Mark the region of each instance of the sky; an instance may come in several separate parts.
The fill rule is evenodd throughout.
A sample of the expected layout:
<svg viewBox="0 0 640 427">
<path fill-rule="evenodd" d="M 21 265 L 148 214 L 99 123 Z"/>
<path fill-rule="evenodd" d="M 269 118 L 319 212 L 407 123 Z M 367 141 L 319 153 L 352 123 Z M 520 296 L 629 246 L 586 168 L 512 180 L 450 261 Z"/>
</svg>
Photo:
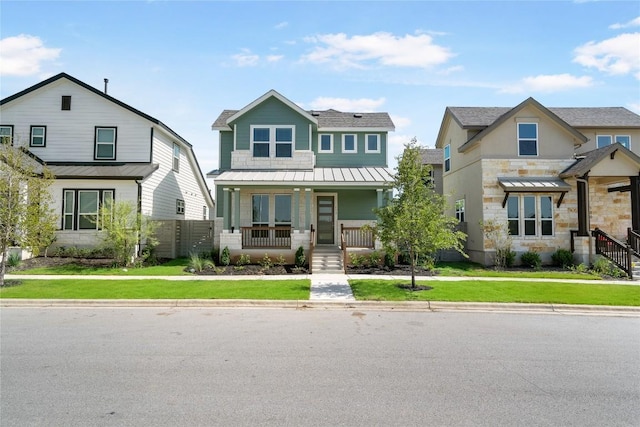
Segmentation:
<svg viewBox="0 0 640 427">
<path fill-rule="evenodd" d="M 104 77 L 109 79 L 108 94 L 160 120 L 192 144 L 203 174 L 218 168 L 218 133 L 210 128 L 223 109 L 240 109 L 272 89 L 306 109 L 333 109 L 349 112 L 388 112 L 396 126 L 389 139 L 388 165 L 393 168 L 405 144 L 415 137 L 422 146 L 433 147 L 446 106 L 513 107 L 531 96 L 547 107 L 588 107 L 621 106 L 640 114 L 640 2 L 636 1 L 260 1 L 0 1 L 0 98 L 4 98 L 63 71 L 102 91 Z"/>
</svg>

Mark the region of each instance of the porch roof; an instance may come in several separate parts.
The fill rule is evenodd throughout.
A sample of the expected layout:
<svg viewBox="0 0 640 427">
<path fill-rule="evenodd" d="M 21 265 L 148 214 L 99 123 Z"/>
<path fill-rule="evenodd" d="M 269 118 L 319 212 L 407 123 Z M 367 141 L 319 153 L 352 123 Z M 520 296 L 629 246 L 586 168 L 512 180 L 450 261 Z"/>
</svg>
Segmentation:
<svg viewBox="0 0 640 427">
<path fill-rule="evenodd" d="M 561 179 L 557 178 L 539 177 L 499 177 L 498 180 L 499 185 L 507 192 L 567 192 L 571 190 L 571 186 Z"/>
<path fill-rule="evenodd" d="M 121 180 L 144 179 L 158 169 L 159 165 L 151 163 L 115 163 L 111 164 L 81 163 L 68 163 L 64 164 L 58 163 L 50 163 L 46 166 L 54 175 L 56 179 L 108 179 Z"/>
<path fill-rule="evenodd" d="M 382 167 L 346 167 L 344 168 L 315 168 L 311 170 L 232 170 L 223 172 L 214 179 L 216 185 L 232 186 L 237 185 L 255 185 L 259 186 L 276 185 L 316 186 L 320 185 L 337 186 L 361 186 L 384 185 L 393 181 L 392 173 L 389 169 Z"/>
</svg>

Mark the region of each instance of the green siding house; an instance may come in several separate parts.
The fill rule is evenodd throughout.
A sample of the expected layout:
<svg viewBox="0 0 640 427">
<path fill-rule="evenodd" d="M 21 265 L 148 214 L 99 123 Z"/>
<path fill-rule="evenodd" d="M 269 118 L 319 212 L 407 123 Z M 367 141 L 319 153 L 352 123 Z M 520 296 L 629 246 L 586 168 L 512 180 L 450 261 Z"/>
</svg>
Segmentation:
<svg viewBox="0 0 640 427">
<path fill-rule="evenodd" d="M 240 110 L 224 110 L 211 127 L 219 132 L 219 169 L 208 174 L 214 181 L 216 196 L 216 247 L 228 247 L 233 257 L 244 253 L 259 258 L 267 252 L 272 259 L 281 255 L 290 260 L 301 245 L 307 252 L 315 248 L 338 249 L 344 238 L 361 247 L 366 239 L 358 228 L 375 220 L 374 208 L 381 206 L 386 198 L 387 185 L 392 179 L 387 163 L 388 132 L 395 129 L 388 113 L 347 113 L 334 110 L 306 111 L 272 89 Z M 371 239 L 364 246 L 373 246 Z"/>
</svg>

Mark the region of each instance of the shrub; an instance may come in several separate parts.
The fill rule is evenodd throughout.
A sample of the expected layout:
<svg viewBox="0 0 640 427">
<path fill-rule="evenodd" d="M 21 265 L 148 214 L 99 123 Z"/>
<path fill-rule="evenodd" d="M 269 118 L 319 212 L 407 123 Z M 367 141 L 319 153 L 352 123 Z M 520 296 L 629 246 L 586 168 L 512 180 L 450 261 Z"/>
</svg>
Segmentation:
<svg viewBox="0 0 640 427">
<path fill-rule="evenodd" d="M 509 248 L 504 248 L 496 251 L 496 255 L 495 266 L 498 269 L 507 267 L 511 267 L 515 264 L 516 253 Z"/>
<path fill-rule="evenodd" d="M 242 266 L 250 264 L 251 261 L 250 256 L 249 254 L 241 254 L 236 262 L 237 267 L 238 266 Z"/>
<path fill-rule="evenodd" d="M 559 249 L 552 254 L 552 259 L 553 265 L 563 268 L 568 268 L 573 266 L 573 255 L 570 250 L 564 249 Z"/>
<path fill-rule="evenodd" d="M 389 252 L 385 252 L 384 259 L 384 266 L 388 268 L 394 268 L 395 266 L 395 254 Z"/>
<path fill-rule="evenodd" d="M 582 263 L 581 263 L 577 265 L 573 265 L 569 267 L 571 271 L 578 273 L 587 273 L 590 271 L 589 270 L 588 266 Z"/>
<path fill-rule="evenodd" d="M 521 261 L 522 265 L 532 268 L 536 269 L 540 268 L 542 263 L 540 256 L 537 252 L 533 251 L 526 251 L 521 256 Z"/>
<path fill-rule="evenodd" d="M 592 268 L 593 272 L 601 276 L 609 276 L 615 278 L 621 278 L 626 276 L 626 273 L 620 269 L 610 261 L 603 257 L 599 257 L 593 264 Z"/>
<path fill-rule="evenodd" d="M 435 269 L 435 257 L 426 256 L 422 258 L 421 262 L 421 266 L 425 269 L 431 271 Z"/>
<path fill-rule="evenodd" d="M 382 261 L 380 254 L 378 251 L 374 251 L 369 254 L 368 261 L 369 266 L 374 267 L 375 267 L 379 266 L 381 261 Z"/>
<path fill-rule="evenodd" d="M 207 268 L 211 268 L 215 266 L 212 261 L 203 257 L 199 254 L 191 253 L 189 259 L 189 263 L 187 268 L 191 271 L 200 272 Z"/>
<path fill-rule="evenodd" d="M 225 266 L 228 266 L 230 263 L 230 252 L 227 246 L 226 248 L 226 245 L 222 251 L 220 258 L 220 263 Z"/>
<path fill-rule="evenodd" d="M 283 266 L 286 264 L 286 260 L 284 256 L 281 254 L 276 258 L 275 263 L 275 265 L 279 266 Z"/>
<path fill-rule="evenodd" d="M 7 262 L 7 266 L 10 267 L 17 267 L 21 264 L 21 259 L 20 254 L 16 253 L 11 253 L 8 255 Z"/>
<path fill-rule="evenodd" d="M 295 254 L 295 257 L 294 262 L 296 267 L 302 267 L 305 265 L 306 259 L 304 251 L 304 249 L 301 245 L 297 250 Z"/>
<path fill-rule="evenodd" d="M 271 259 L 268 255 L 268 253 L 265 253 L 265 254 L 261 260 L 260 259 L 259 263 L 263 269 L 268 269 L 272 268 L 274 264 L 273 263 Z"/>
<path fill-rule="evenodd" d="M 350 263 L 353 267 L 357 268 L 366 266 L 367 262 L 367 260 L 365 256 L 357 254 L 358 253 L 350 253 L 349 256 Z"/>
</svg>

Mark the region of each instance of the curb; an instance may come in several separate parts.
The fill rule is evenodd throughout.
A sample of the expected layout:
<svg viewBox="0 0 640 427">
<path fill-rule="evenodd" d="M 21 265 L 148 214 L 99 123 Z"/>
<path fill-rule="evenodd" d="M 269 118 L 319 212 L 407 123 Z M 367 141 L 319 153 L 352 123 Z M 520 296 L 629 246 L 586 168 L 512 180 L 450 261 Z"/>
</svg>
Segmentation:
<svg viewBox="0 0 640 427">
<path fill-rule="evenodd" d="M 424 301 L 385 302 L 371 301 L 294 300 L 241 300 L 219 299 L 163 299 L 153 300 L 145 299 L 135 300 L 113 299 L 94 300 L 42 299 L 0 299 L 0 308 L 264 308 L 301 310 L 308 309 L 319 309 L 350 310 L 354 309 L 384 311 L 419 311 L 442 312 L 449 311 L 523 313 L 576 314 L 593 314 L 640 317 L 640 307 L 630 306 L 610 306 L 546 304 L 490 303 L 475 303 Z"/>
</svg>

